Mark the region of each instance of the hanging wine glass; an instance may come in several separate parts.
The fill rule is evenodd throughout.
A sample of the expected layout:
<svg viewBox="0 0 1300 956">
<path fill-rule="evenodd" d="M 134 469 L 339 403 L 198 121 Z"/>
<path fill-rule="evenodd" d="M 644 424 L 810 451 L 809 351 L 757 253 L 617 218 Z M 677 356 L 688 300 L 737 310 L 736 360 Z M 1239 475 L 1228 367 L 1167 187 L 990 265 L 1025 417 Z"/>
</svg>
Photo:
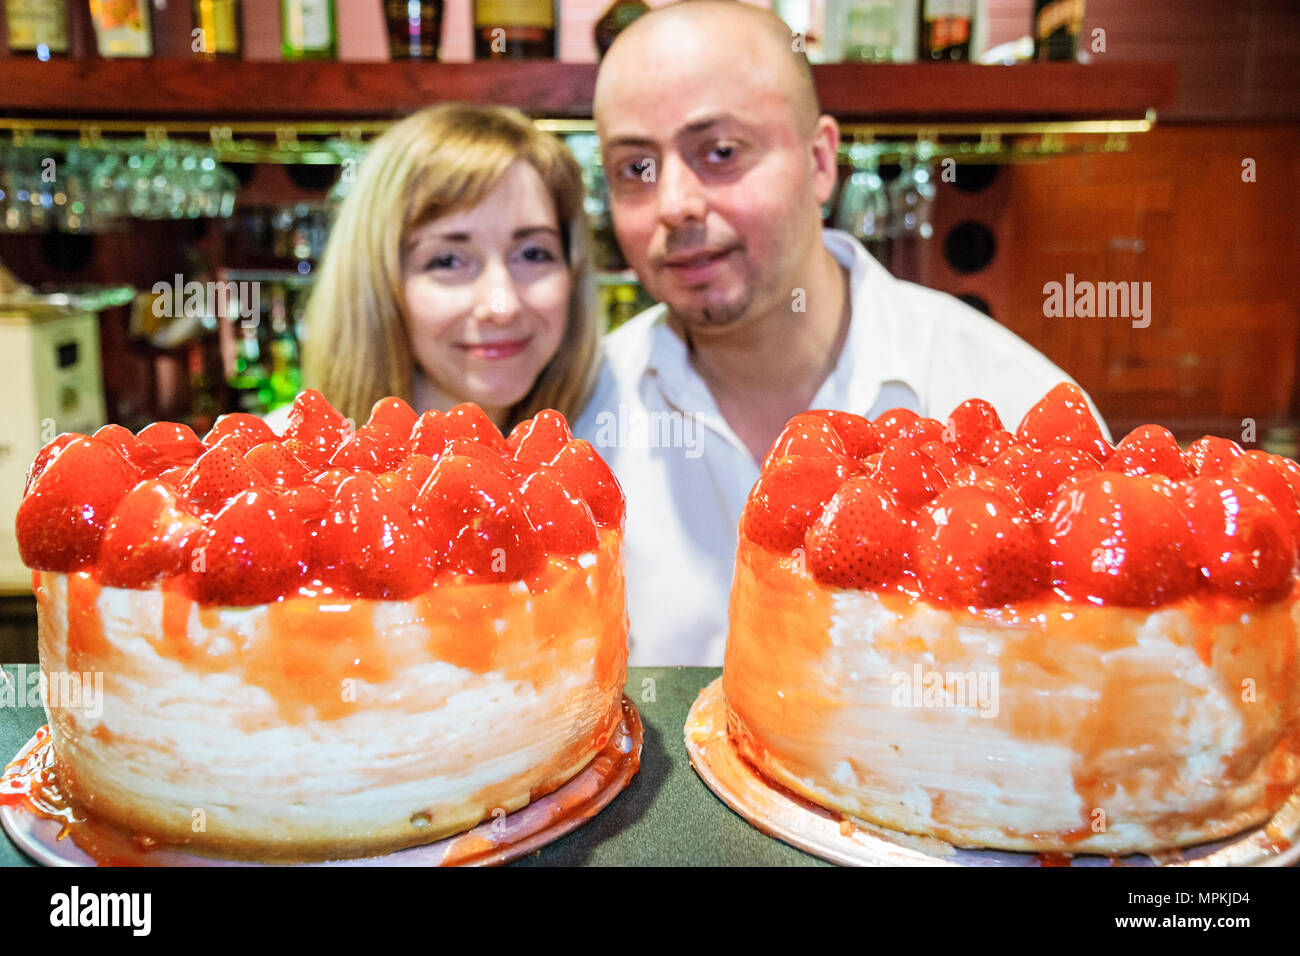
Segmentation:
<svg viewBox="0 0 1300 956">
<path fill-rule="evenodd" d="M 835 227 L 854 234 L 878 260 L 883 256 L 890 210 L 884 182 L 878 171 L 880 151 L 878 144 L 853 143 L 849 150 L 849 159 L 853 171 L 846 180 L 842 189 L 835 219 Z"/>
</svg>

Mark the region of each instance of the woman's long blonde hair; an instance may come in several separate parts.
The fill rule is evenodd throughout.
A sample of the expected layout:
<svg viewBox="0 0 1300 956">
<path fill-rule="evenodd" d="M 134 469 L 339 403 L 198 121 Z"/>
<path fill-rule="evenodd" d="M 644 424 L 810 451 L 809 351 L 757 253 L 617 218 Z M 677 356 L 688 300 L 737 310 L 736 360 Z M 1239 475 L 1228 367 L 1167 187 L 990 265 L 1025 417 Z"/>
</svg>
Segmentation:
<svg viewBox="0 0 1300 956">
<path fill-rule="evenodd" d="M 566 329 L 557 352 L 521 401 L 510 410 L 506 430 L 544 408 L 556 408 L 572 421 L 589 397 L 596 378 L 600 331 L 595 313 L 590 232 L 583 205 L 585 195 L 580 165 L 559 138 L 538 129 L 522 112 L 506 107 L 442 104 L 411 114 L 376 139 L 358 170 L 356 181 L 339 209 L 307 308 L 303 358 L 304 386 L 320 390 L 344 415 L 362 424 L 378 399 L 393 395 L 412 402 L 414 358 L 409 338 L 402 269 L 405 242 L 414 230 L 438 217 L 475 206 L 486 197 L 513 163 L 522 159 L 536 168 L 553 202 L 572 281 Z"/>
</svg>

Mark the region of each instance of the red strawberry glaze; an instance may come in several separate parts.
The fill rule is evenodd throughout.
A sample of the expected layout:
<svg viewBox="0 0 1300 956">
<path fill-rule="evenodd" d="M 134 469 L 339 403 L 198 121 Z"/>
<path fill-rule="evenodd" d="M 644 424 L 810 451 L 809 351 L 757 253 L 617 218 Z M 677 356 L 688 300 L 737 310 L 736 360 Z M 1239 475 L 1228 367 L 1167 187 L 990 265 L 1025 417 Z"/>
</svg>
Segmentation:
<svg viewBox="0 0 1300 956">
<path fill-rule="evenodd" d="M 620 534 L 625 505 L 618 482 L 588 443 L 572 439 L 562 415 L 545 409 L 520 436 L 521 460 L 480 408 L 468 405 L 418 416 L 400 399 L 380 400 L 366 425 L 356 432 L 317 392 L 303 392 L 295 403 L 290 428 L 281 440 L 252 416 L 224 415 L 202 443 L 185 426 L 160 422 L 135 435 L 114 425 L 101 430 L 101 438 L 62 434 L 43 449 L 34 462 L 17 522 L 20 550 L 34 571 L 82 571 L 89 580 L 108 586 L 176 592 L 203 605 L 249 606 L 307 593 L 398 601 L 454 581 L 531 582 L 550 563 L 570 564 L 599 549 L 605 528 Z M 443 461 L 446 481 L 432 481 Z"/>
<path fill-rule="evenodd" d="M 884 448 L 855 463 L 817 425 L 834 423 L 835 414 L 818 410 L 794 417 L 769 454 L 741 519 L 740 536 L 767 551 L 790 555 L 825 587 L 896 591 L 939 604 L 1006 610 L 1032 599 L 1145 609 L 1191 597 L 1223 596 L 1262 604 L 1286 598 L 1294 590 L 1300 538 L 1300 464 L 1208 436 L 1183 453 L 1168 430 L 1152 425 L 1136 429 L 1112 449 L 1078 388 L 1066 382 L 1051 391 L 1026 414 L 1014 433 L 1005 429 L 991 405 L 975 400 L 964 402 L 944 420 L 942 440 L 930 438 L 931 420 L 898 408 L 868 424 Z"/>
</svg>

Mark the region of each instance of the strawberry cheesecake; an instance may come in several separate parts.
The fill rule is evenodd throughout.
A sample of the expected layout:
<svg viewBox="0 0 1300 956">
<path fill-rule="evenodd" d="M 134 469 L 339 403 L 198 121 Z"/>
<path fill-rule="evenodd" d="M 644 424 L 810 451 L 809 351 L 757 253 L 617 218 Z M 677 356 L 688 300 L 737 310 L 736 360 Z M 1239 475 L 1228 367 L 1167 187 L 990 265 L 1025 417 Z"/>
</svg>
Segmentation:
<svg viewBox="0 0 1300 956">
<path fill-rule="evenodd" d="M 1300 465 L 1211 436 L 1183 451 L 1165 428 L 1142 426 L 1113 447 L 1104 437 L 1077 386 L 1054 387 L 1010 433 L 983 400 L 965 401 L 943 422 L 898 409 L 872 421 L 843 412 L 815 411 L 796 416 L 773 445 L 742 515 L 722 684 L 732 745 L 767 779 L 848 817 L 962 846 L 1051 853 L 1147 853 L 1219 839 L 1267 821 L 1300 784 L 1300 680 L 1296 559 L 1300 528 Z"/>
<path fill-rule="evenodd" d="M 418 415 L 398 398 L 379 401 L 366 425 L 355 430 L 319 393 L 300 393 L 283 436 L 250 414 L 223 415 L 202 440 L 183 425 L 161 422 L 134 433 L 112 424 L 90 436 L 61 434 L 35 459 L 15 525 L 22 557 L 34 571 L 42 674 L 102 674 L 102 703 L 93 711 L 47 700 L 55 777 L 77 814 L 151 844 L 246 859 L 320 859 L 377 854 L 438 839 L 526 805 L 566 783 L 602 750 L 620 725 L 627 650 L 622 545 L 624 502 L 619 484 L 588 443 L 573 439 L 561 414 L 545 410 L 504 437 L 476 405 Z"/>
</svg>

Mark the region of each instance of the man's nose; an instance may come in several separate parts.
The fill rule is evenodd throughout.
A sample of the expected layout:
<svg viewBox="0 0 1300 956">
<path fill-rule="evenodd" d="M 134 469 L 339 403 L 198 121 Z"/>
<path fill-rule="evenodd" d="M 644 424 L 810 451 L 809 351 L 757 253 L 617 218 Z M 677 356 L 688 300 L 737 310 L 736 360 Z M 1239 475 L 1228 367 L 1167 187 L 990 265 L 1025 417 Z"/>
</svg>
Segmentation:
<svg viewBox="0 0 1300 956">
<path fill-rule="evenodd" d="M 520 308 L 520 299 L 514 278 L 504 262 L 491 261 L 485 267 L 480 278 L 480 288 L 474 318 L 480 321 L 504 323 L 511 321 L 517 314 Z"/>
<path fill-rule="evenodd" d="M 706 214 L 706 200 L 703 185 L 691 167 L 678 156 L 670 153 L 664 156 L 660 166 L 656 194 L 660 220 L 670 229 L 676 229 L 692 221 L 703 222 Z"/>
</svg>

